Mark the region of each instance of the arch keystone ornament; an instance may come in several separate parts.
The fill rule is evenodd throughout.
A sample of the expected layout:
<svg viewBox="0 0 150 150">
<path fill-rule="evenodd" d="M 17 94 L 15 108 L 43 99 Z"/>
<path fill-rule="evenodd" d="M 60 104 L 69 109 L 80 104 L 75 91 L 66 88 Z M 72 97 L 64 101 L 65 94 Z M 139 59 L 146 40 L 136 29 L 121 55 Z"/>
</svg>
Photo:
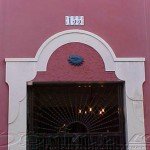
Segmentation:
<svg viewBox="0 0 150 150">
<path fill-rule="evenodd" d="M 35 57 L 36 58 L 6 58 L 6 81 L 9 86 L 9 116 L 8 135 L 9 139 L 8 146 L 9 150 L 26 150 L 27 111 L 27 83 L 35 78 L 37 72 L 42 71 L 46 71 L 47 67 L 48 61 L 54 51 L 56 51 L 59 47 L 68 43 L 77 42 L 85 44 L 91 47 L 97 51 L 102 58 L 104 62 L 105 67 L 105 71 L 114 71 L 116 75 L 120 80 L 125 81 L 124 99 L 125 107 L 124 105 L 125 116 L 126 138 L 126 143 L 127 149 L 131 149 L 142 150 L 146 150 L 145 137 L 144 119 L 143 100 L 143 90 L 142 86 L 145 79 L 145 58 L 117 58 L 114 53 L 110 46 L 101 38 L 97 35 L 87 31 L 75 29 L 76 30 L 67 30 L 56 34 L 45 41 L 39 49 Z"/>
</svg>

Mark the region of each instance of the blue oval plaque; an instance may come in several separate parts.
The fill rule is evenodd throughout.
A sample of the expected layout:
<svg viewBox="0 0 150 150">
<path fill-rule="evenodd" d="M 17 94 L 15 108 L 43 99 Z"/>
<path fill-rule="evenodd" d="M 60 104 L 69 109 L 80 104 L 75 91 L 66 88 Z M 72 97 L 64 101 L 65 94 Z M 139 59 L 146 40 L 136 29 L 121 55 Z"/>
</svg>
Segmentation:
<svg viewBox="0 0 150 150">
<path fill-rule="evenodd" d="M 83 57 L 82 57 L 78 55 L 70 55 L 68 59 L 68 61 L 71 65 L 78 66 L 82 65 L 82 64 L 84 61 Z"/>
</svg>

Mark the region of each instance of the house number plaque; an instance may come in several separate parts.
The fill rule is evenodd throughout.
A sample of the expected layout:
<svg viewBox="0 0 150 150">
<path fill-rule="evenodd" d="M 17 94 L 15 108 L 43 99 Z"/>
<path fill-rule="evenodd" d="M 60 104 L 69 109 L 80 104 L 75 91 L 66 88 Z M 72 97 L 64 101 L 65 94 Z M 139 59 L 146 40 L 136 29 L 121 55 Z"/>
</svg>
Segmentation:
<svg viewBox="0 0 150 150">
<path fill-rule="evenodd" d="M 84 16 L 65 16 L 65 24 L 69 26 L 80 26 L 84 25 Z"/>
</svg>

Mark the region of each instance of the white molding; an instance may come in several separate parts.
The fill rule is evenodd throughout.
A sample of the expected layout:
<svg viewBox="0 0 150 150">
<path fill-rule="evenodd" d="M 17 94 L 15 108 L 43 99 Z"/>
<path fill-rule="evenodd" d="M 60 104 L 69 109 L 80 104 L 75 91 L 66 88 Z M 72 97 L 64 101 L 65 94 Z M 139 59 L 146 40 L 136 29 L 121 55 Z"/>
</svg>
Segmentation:
<svg viewBox="0 0 150 150">
<path fill-rule="evenodd" d="M 135 58 L 117 58 L 113 61 L 118 62 L 145 62 L 145 58 L 139 58 L 133 57 Z M 5 58 L 5 61 L 8 62 L 18 62 L 16 61 L 21 62 L 27 61 L 30 62 L 28 61 L 33 62 L 37 62 L 38 60 L 34 58 Z"/>
<path fill-rule="evenodd" d="M 59 47 L 68 43 L 77 42 L 85 44 L 90 46 L 97 51 L 102 58 L 104 62 L 105 67 L 105 71 L 114 71 L 117 77 L 125 82 L 125 106 L 126 118 L 125 116 L 126 124 L 127 142 L 128 146 L 138 146 L 135 150 L 146 150 L 145 141 L 144 115 L 143 106 L 143 91 L 142 86 L 145 79 L 145 63 L 144 65 L 145 58 L 117 58 L 110 46 L 101 38 L 97 35 L 87 31 L 75 29 L 76 30 L 67 30 L 56 34 L 45 41 L 39 49 L 35 57 L 36 58 L 6 58 L 6 81 L 9 86 L 9 125 L 8 129 L 9 141 L 9 145 L 8 143 L 9 150 L 26 150 L 26 141 L 24 137 L 24 147 L 22 144 L 21 138 L 23 138 L 26 134 L 27 121 L 26 118 L 26 101 L 27 103 L 26 92 L 27 82 L 34 79 L 38 71 L 46 71 L 48 61 L 54 51 L 56 51 Z M 137 136 L 135 135 L 140 136 L 135 140 L 133 145 L 133 136 Z M 16 135 L 14 141 L 12 142 L 12 135 Z M 134 149 L 133 147 L 129 149 Z"/>
</svg>

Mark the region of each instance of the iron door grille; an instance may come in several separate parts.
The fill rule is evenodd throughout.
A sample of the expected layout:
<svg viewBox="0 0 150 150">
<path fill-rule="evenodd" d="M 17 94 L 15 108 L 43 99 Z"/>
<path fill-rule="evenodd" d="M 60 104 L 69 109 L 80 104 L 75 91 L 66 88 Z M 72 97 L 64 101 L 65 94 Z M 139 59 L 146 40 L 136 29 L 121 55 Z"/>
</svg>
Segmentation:
<svg viewBox="0 0 150 150">
<path fill-rule="evenodd" d="M 27 149 L 30 150 L 125 150 L 125 139 L 123 103 L 123 83 L 107 83 L 103 84 L 99 83 L 75 83 L 55 84 L 57 83 L 49 84 L 38 84 L 36 83 L 31 86 L 28 86 L 28 90 L 27 123 L 28 123 L 27 130 Z"/>
</svg>

